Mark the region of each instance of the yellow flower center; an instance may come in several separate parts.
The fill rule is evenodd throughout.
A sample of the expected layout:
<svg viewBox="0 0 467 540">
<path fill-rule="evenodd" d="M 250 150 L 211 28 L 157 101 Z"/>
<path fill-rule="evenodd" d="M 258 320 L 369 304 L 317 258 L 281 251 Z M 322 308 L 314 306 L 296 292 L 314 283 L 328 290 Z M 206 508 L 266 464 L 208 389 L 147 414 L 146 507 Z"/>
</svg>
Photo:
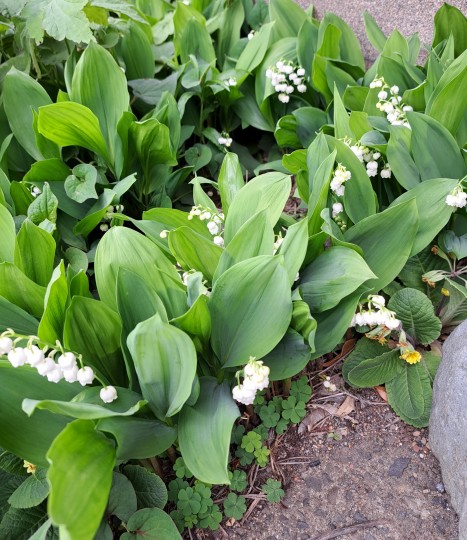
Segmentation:
<svg viewBox="0 0 467 540">
<path fill-rule="evenodd" d="M 411 364 L 415 364 L 421 361 L 422 358 L 421 354 L 417 351 L 411 351 L 405 353 L 400 356 L 400 358 L 404 360 L 408 363 Z"/>
</svg>

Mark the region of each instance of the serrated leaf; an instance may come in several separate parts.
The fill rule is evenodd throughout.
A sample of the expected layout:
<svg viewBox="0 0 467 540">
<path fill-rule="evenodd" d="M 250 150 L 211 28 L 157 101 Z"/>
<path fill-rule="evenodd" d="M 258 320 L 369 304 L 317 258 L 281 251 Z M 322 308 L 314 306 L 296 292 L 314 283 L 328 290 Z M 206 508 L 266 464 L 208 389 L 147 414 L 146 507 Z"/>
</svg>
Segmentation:
<svg viewBox="0 0 467 540">
<path fill-rule="evenodd" d="M 43 507 L 35 507 L 27 509 L 18 509 L 11 507 L 6 513 L 0 524 L 0 538 L 5 539 L 25 539 L 30 537 L 47 519 L 47 513 Z"/>
<path fill-rule="evenodd" d="M 433 306 L 430 300 L 421 292 L 415 289 L 406 288 L 397 292 L 390 300 L 388 304 L 389 309 L 395 311 L 397 318 L 401 320 L 406 333 L 421 344 L 428 345 L 440 336 L 441 328 L 441 320 L 435 315 Z"/>
<path fill-rule="evenodd" d="M 124 474 L 130 481 L 136 493 L 137 505 L 138 509 L 147 508 L 158 508 L 163 509 L 166 504 L 168 499 L 167 490 L 164 483 L 160 477 L 143 467 L 136 465 L 127 465 L 123 470 Z"/>
<path fill-rule="evenodd" d="M 123 474 L 114 471 L 112 484 L 107 505 L 107 513 L 116 516 L 123 521 L 127 522 L 131 516 L 137 509 L 137 499 L 134 487 L 128 478 Z"/>
<path fill-rule="evenodd" d="M 345 381 L 350 384 L 348 375 L 352 369 L 360 364 L 364 359 L 378 357 L 390 351 L 389 349 L 375 340 L 371 340 L 367 338 L 363 338 L 358 340 L 354 349 L 343 363 L 342 372 Z"/>
<path fill-rule="evenodd" d="M 31 474 L 14 492 L 10 497 L 8 501 L 12 507 L 21 509 L 34 507 L 40 504 L 49 495 L 49 488 L 46 477 L 47 469 L 38 469 L 35 473 Z"/>
<path fill-rule="evenodd" d="M 143 509 L 136 512 L 130 519 L 127 524 L 127 529 L 131 532 L 126 532 L 121 536 L 121 540 L 136 540 L 143 538 L 146 540 L 182 540 L 176 526 L 170 517 L 164 512 L 156 507 L 150 509 Z"/>
<path fill-rule="evenodd" d="M 347 376 L 349 381 L 353 386 L 362 387 L 371 387 L 388 382 L 403 369 L 403 363 L 399 356 L 398 351 L 389 351 L 379 356 L 366 358 L 360 361 L 358 365 L 354 367 L 349 371 Z"/>
</svg>

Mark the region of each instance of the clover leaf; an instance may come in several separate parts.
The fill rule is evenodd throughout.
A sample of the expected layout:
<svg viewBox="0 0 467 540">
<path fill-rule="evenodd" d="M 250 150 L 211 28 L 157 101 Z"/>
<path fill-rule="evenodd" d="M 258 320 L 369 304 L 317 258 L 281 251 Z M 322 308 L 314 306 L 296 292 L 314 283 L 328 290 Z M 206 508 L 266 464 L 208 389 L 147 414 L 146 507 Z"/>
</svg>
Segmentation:
<svg viewBox="0 0 467 540">
<path fill-rule="evenodd" d="M 186 528 L 192 528 L 198 523 L 198 519 L 196 515 L 190 514 L 192 515 L 185 516 L 184 519 L 184 524 Z"/>
<path fill-rule="evenodd" d="M 237 448 L 235 452 L 236 457 L 238 457 L 241 465 L 244 466 L 248 465 L 252 463 L 254 459 L 254 457 L 252 453 L 248 452 L 242 448 Z"/>
<path fill-rule="evenodd" d="M 236 445 L 240 445 L 242 440 L 242 438 L 245 433 L 245 428 L 243 425 L 239 424 L 240 425 L 235 426 L 232 432 L 231 439 L 231 443 Z"/>
<path fill-rule="evenodd" d="M 296 396 L 292 396 L 283 402 L 283 408 L 282 417 L 287 420 L 289 420 L 293 423 L 299 423 L 301 419 L 305 417 L 306 413 L 305 404 L 302 400 L 297 402 Z"/>
<path fill-rule="evenodd" d="M 259 415 L 263 423 L 266 428 L 271 428 L 275 427 L 280 419 L 280 414 L 276 412 L 276 409 L 273 403 L 268 403 L 268 405 L 263 405 L 259 411 Z"/>
<path fill-rule="evenodd" d="M 214 503 L 209 509 L 206 513 L 200 514 L 198 515 L 199 521 L 199 526 L 203 528 L 208 528 L 213 531 L 219 530 L 219 526 L 222 520 L 222 514 L 218 505 Z"/>
<path fill-rule="evenodd" d="M 247 486 L 247 476 L 245 472 L 241 470 L 237 469 L 232 473 L 231 480 L 230 489 L 233 491 L 242 492 Z"/>
<path fill-rule="evenodd" d="M 302 401 L 306 403 L 311 398 L 312 390 L 309 384 L 307 376 L 303 376 L 298 379 L 292 382 L 290 390 L 290 395 L 296 397 L 298 402 Z"/>
<path fill-rule="evenodd" d="M 256 459 L 258 465 L 262 467 L 266 466 L 268 464 L 270 451 L 269 450 L 266 446 L 262 446 L 262 447 L 256 450 L 255 449 L 254 455 Z"/>
<path fill-rule="evenodd" d="M 201 509 L 201 496 L 199 493 L 195 492 L 193 488 L 189 487 L 179 491 L 177 504 L 177 508 L 183 513 L 184 517 L 186 517 L 192 514 L 197 514 Z"/>
<path fill-rule="evenodd" d="M 253 429 L 252 431 L 255 432 L 259 434 L 261 438 L 262 443 L 263 442 L 267 440 L 269 435 L 269 431 L 267 427 L 263 424 L 260 424 L 260 425 Z"/>
<path fill-rule="evenodd" d="M 281 434 L 285 433 L 286 430 L 288 426 L 289 422 L 287 419 L 283 418 L 281 418 L 277 424 L 275 428 L 275 431 L 277 435 L 281 435 Z"/>
<path fill-rule="evenodd" d="M 282 489 L 282 485 L 280 481 L 274 480 L 273 478 L 269 478 L 266 483 L 262 485 L 262 490 L 266 495 L 268 501 L 272 503 L 279 503 L 285 494 L 284 490 Z"/>
<path fill-rule="evenodd" d="M 182 457 L 178 457 L 173 466 L 173 468 L 177 477 L 180 478 L 186 477 L 187 478 L 192 478 L 193 474 L 189 470 L 186 465 Z"/>
<path fill-rule="evenodd" d="M 237 521 L 241 519 L 246 511 L 246 500 L 243 496 L 239 496 L 234 493 L 230 493 L 224 501 L 224 513 L 227 518 L 232 517 Z"/>
<path fill-rule="evenodd" d="M 170 515 L 180 533 L 183 533 L 185 528 L 185 519 L 183 513 L 179 510 L 175 510 L 171 511 L 169 515 Z"/>
<path fill-rule="evenodd" d="M 180 490 L 187 488 L 189 486 L 188 482 L 180 478 L 177 478 L 169 482 L 168 487 L 168 500 L 171 502 L 176 502 L 178 498 L 178 494 Z"/>
<path fill-rule="evenodd" d="M 244 436 L 243 436 L 242 440 L 241 447 L 248 452 L 253 453 L 257 449 L 261 447 L 262 442 L 261 435 L 254 431 L 251 431 Z"/>
</svg>

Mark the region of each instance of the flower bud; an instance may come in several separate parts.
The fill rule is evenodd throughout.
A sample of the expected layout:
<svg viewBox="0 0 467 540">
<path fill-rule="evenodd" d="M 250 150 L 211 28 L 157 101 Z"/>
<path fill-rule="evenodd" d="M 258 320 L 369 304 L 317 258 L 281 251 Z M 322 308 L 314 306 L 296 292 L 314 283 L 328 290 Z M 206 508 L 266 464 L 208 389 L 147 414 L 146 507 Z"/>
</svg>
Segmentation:
<svg viewBox="0 0 467 540">
<path fill-rule="evenodd" d="M 17 367 L 22 366 L 26 363 L 27 359 L 25 349 L 21 348 L 22 347 L 18 347 L 13 349 L 8 352 L 8 359 L 13 367 Z"/>
<path fill-rule="evenodd" d="M 115 387 L 108 385 L 110 386 L 104 387 L 100 390 L 100 397 L 104 403 L 110 403 L 117 399 L 117 392 L 115 388 Z"/>
<path fill-rule="evenodd" d="M 57 361 L 60 367 L 64 370 L 68 370 L 72 368 L 76 365 L 76 356 L 71 352 L 66 352 L 59 356 L 59 357 Z"/>
<path fill-rule="evenodd" d="M 56 365 L 53 359 L 49 357 L 47 357 L 35 366 L 39 374 L 45 377 L 48 373 L 56 368 Z"/>
<path fill-rule="evenodd" d="M 0 355 L 8 354 L 13 348 L 13 342 L 10 337 L 2 336 L 4 337 L 0 337 Z"/>
<path fill-rule="evenodd" d="M 89 366 L 85 366 L 85 367 L 78 370 L 77 377 L 78 382 L 83 386 L 90 384 L 93 382 L 95 376 L 93 370 Z"/>
</svg>

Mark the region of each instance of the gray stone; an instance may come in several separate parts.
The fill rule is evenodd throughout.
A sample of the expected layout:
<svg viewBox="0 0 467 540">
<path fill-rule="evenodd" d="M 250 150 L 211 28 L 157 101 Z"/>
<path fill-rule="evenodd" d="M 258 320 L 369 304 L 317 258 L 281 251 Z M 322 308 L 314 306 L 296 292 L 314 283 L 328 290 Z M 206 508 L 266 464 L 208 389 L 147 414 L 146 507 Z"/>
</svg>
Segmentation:
<svg viewBox="0 0 467 540">
<path fill-rule="evenodd" d="M 390 466 L 388 471 L 388 475 L 393 477 L 400 478 L 401 478 L 404 471 L 407 467 L 410 462 L 410 458 L 406 458 L 400 457 L 402 458 L 397 458 Z"/>
<path fill-rule="evenodd" d="M 459 535 L 459 540 L 467 540 L 467 369 L 467 321 L 464 321 L 450 336 L 445 342 L 443 350 L 443 357 L 434 382 L 432 410 L 430 420 L 430 445 L 433 452 L 440 462 L 444 485 L 450 496 L 452 506 L 460 516 Z"/>
</svg>

